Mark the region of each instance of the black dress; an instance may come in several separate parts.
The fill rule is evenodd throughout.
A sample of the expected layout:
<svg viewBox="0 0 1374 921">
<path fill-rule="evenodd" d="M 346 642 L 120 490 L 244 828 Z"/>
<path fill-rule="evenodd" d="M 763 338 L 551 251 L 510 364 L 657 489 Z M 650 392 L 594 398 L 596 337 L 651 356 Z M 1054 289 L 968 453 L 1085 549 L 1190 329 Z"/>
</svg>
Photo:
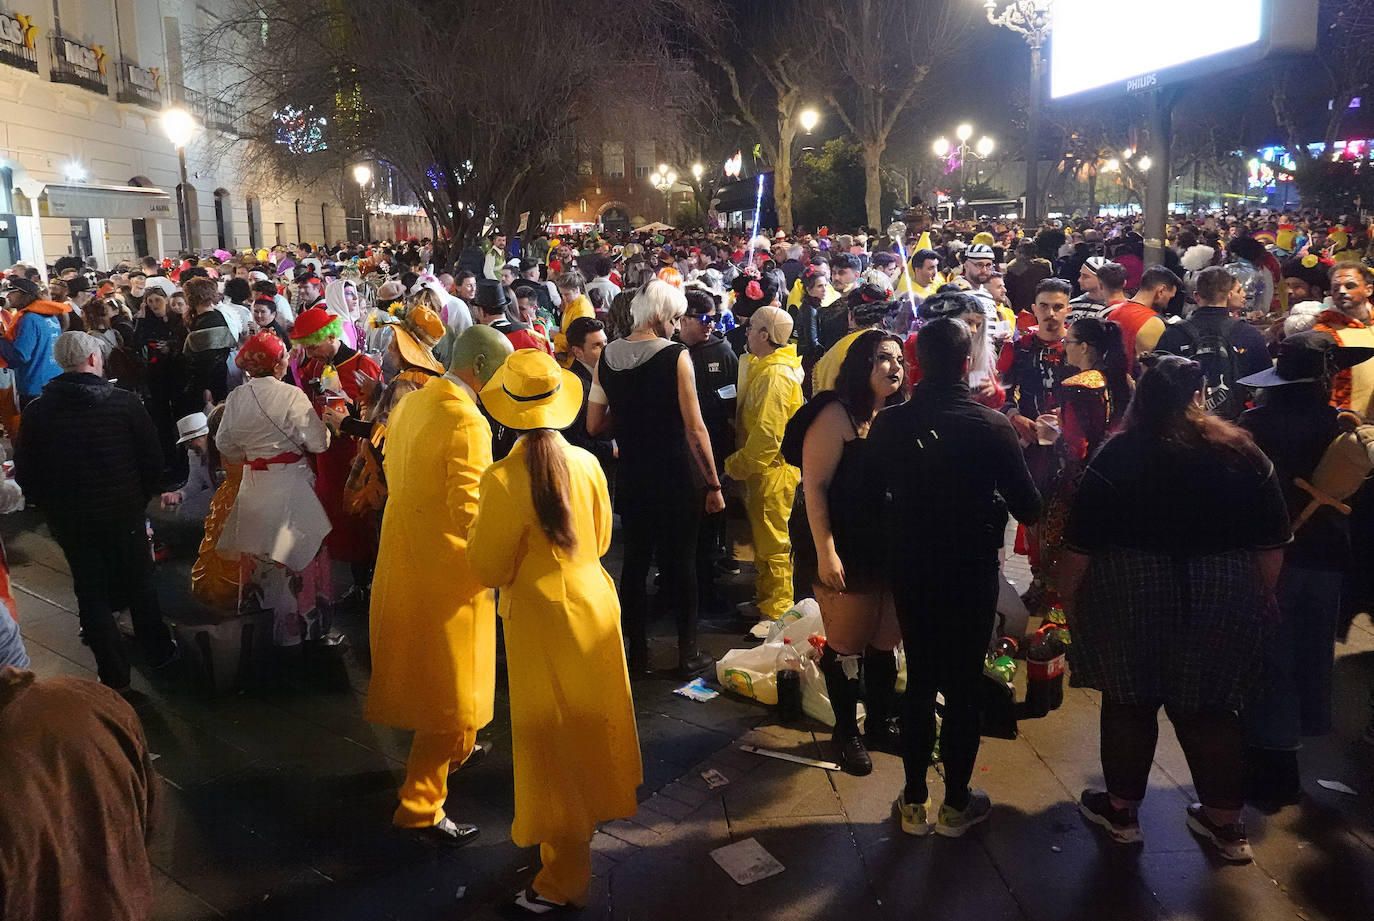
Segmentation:
<svg viewBox="0 0 1374 921">
<path fill-rule="evenodd" d="M 679 356 L 686 346 L 672 342 L 635 367 L 616 370 L 609 365 L 603 352 L 599 365 L 599 379 L 608 399 L 620 454 L 617 476 L 616 509 L 623 515 L 645 510 L 677 509 L 698 506 L 702 482 L 688 452 L 683 421 L 678 400 L 677 380 Z"/>
<path fill-rule="evenodd" d="M 866 439 L 857 436 L 857 425 L 848 410 L 833 391 L 826 391 L 817 396 L 808 407 L 812 424 L 821 409 L 833 402 L 838 403 L 844 408 L 856 437 L 846 442 L 827 491 L 827 503 L 835 549 L 844 568 L 846 592 L 869 594 L 880 592 L 884 585 L 882 531 L 875 526 L 875 517 L 881 504 L 881 497 L 864 471 L 868 447 Z M 817 584 L 817 555 L 806 509 L 805 489 L 797 490 L 789 526 L 794 556 L 794 583 L 800 586 Z M 803 483 L 807 473 L 803 467 Z"/>
</svg>

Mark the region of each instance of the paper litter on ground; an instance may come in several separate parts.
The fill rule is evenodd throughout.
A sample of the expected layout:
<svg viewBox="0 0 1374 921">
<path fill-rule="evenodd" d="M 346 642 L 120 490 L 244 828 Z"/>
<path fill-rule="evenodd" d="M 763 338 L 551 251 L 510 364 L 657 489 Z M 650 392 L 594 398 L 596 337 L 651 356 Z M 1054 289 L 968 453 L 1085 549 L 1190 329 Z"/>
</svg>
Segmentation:
<svg viewBox="0 0 1374 921">
<path fill-rule="evenodd" d="M 751 837 L 711 851 L 710 856 L 738 885 L 748 885 L 783 872 L 785 867 L 763 848 L 756 839 Z"/>
<path fill-rule="evenodd" d="M 710 789 L 715 789 L 729 784 L 730 780 L 718 770 L 713 768 L 702 772 L 700 775 Z"/>
<path fill-rule="evenodd" d="M 1317 782 L 1321 787 L 1348 795 L 1357 796 L 1358 792 L 1342 782 L 1330 780 L 1318 780 Z"/>
<path fill-rule="evenodd" d="M 698 677 L 682 687 L 675 689 L 673 693 L 699 702 L 704 702 L 712 700 L 720 696 L 720 692 L 707 687 L 704 678 Z"/>
</svg>

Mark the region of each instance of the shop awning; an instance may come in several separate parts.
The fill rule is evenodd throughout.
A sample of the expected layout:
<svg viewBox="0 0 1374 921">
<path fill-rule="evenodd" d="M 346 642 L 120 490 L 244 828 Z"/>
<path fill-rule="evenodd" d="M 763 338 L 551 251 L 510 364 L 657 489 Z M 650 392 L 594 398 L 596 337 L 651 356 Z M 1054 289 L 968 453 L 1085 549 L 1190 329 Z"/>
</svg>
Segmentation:
<svg viewBox="0 0 1374 921">
<path fill-rule="evenodd" d="M 176 213 L 172 200 L 166 192 L 156 188 L 47 183 L 43 185 L 35 207 L 30 199 L 16 188 L 14 197 L 15 213 L 20 215 L 62 218 L 119 218 L 128 219 L 173 218 Z"/>
</svg>

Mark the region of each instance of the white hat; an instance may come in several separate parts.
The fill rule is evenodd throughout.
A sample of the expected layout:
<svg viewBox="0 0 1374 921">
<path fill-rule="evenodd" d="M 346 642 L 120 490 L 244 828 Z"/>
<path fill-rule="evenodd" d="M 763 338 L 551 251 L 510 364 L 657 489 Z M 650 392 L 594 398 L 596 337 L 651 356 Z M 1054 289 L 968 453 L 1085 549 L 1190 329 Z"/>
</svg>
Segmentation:
<svg viewBox="0 0 1374 921">
<path fill-rule="evenodd" d="M 982 243 L 969 246 L 964 252 L 965 261 L 972 260 L 987 260 L 992 261 L 995 257 L 992 247 Z"/>
<path fill-rule="evenodd" d="M 179 445 L 198 437 L 209 434 L 208 421 L 205 412 L 195 412 L 182 417 L 177 421 L 178 439 L 177 444 Z"/>
<path fill-rule="evenodd" d="M 164 276 L 154 276 L 147 279 L 145 285 L 145 292 L 149 290 L 160 291 L 164 297 L 170 298 L 174 294 L 177 289 L 175 284 L 169 279 Z"/>
<path fill-rule="evenodd" d="M 1111 260 L 1101 256 L 1091 256 L 1085 262 L 1084 267 L 1094 275 L 1098 274 L 1101 269 L 1106 265 L 1110 264 Z"/>
</svg>

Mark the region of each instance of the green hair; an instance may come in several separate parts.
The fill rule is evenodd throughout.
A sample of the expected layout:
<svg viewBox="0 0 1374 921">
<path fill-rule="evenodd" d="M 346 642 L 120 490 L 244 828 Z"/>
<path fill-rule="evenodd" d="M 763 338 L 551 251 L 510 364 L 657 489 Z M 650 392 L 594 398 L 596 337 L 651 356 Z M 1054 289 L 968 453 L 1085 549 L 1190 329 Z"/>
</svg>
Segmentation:
<svg viewBox="0 0 1374 921">
<path fill-rule="evenodd" d="M 334 317 L 331 322 L 312 334 L 302 337 L 292 337 L 293 345 L 308 347 L 318 345 L 328 338 L 342 338 L 342 320 L 338 317 Z"/>
</svg>

